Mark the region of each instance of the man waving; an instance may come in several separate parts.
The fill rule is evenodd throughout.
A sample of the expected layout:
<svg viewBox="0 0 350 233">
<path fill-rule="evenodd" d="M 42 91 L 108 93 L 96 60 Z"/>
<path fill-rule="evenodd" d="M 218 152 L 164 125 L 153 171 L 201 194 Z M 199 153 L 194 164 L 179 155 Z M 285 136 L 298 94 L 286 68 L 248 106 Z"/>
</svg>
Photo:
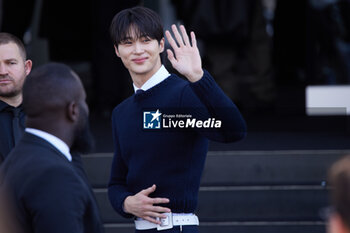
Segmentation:
<svg viewBox="0 0 350 233">
<path fill-rule="evenodd" d="M 165 40 L 163 36 L 163 27 L 159 16 L 150 9 L 142 7 L 135 7 L 119 12 L 112 21 L 110 30 L 116 53 L 130 73 L 135 93 L 120 104 L 114 109 L 112 117 L 112 126 L 114 138 L 115 150 L 108 191 L 110 201 L 115 210 L 125 217 L 136 217 L 135 224 L 136 232 L 166 230 L 163 232 L 198 232 L 198 219 L 194 212 L 197 205 L 198 190 L 208 148 L 208 139 L 223 142 L 233 142 L 241 139 L 245 136 L 246 128 L 244 120 L 236 106 L 222 91 L 208 72 L 202 69 L 201 58 L 196 43 L 195 35 L 192 31 L 189 38 L 184 26 L 177 27 L 173 24 L 172 29 L 173 36 L 168 30 L 165 34 L 173 50 L 167 50 L 168 57 L 173 67 L 188 80 L 183 79 L 174 74 L 170 74 L 162 64 L 160 55 L 164 50 Z"/>
</svg>

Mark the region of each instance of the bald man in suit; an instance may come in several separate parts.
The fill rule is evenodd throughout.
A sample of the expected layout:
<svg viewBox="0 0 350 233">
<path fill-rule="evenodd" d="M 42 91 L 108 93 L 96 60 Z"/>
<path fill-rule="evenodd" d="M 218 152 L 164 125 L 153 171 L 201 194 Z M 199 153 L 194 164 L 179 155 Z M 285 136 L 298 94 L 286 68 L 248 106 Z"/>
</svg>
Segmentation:
<svg viewBox="0 0 350 233">
<path fill-rule="evenodd" d="M 98 233 L 104 231 L 97 204 L 92 191 L 84 176 L 79 173 L 72 163 L 71 149 L 80 152 L 92 144 L 88 126 L 88 107 L 85 100 L 86 95 L 79 77 L 68 67 L 62 64 L 53 63 L 45 65 L 33 71 L 26 81 L 23 88 L 23 106 L 27 114 L 27 119 L 25 132 L 18 144 L 10 153 L 0 169 L 2 198 L 5 198 L 6 208 L 1 205 L 0 212 L 7 212 L 1 217 L 6 216 L 5 227 L 3 219 L 1 232 L 9 232 L 40 233 L 45 232 L 56 233 Z"/>
</svg>

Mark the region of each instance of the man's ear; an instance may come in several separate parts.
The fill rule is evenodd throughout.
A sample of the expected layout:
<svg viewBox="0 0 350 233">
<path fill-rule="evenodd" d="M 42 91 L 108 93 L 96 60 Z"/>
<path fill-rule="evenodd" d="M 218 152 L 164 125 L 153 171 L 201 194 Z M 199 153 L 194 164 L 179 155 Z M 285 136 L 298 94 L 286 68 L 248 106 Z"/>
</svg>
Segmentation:
<svg viewBox="0 0 350 233">
<path fill-rule="evenodd" d="M 328 229 L 328 233 L 350 233 L 350 230 L 345 223 L 341 217 L 338 213 L 334 213 L 330 218 L 329 220 Z"/>
<path fill-rule="evenodd" d="M 164 36 L 159 42 L 160 53 L 162 53 L 164 51 L 165 41 Z"/>
<path fill-rule="evenodd" d="M 25 71 L 26 75 L 29 75 L 30 71 L 31 73 L 32 65 L 32 61 L 30 60 L 26 60 L 25 63 Z"/>
<path fill-rule="evenodd" d="M 114 46 L 115 52 L 118 57 L 120 57 L 119 50 L 118 52 L 118 48 L 115 44 Z"/>
<path fill-rule="evenodd" d="M 79 107 L 76 102 L 73 101 L 71 102 L 67 105 L 66 112 L 68 120 L 72 121 L 73 122 L 74 122 L 78 121 L 80 112 L 79 109 Z"/>
</svg>

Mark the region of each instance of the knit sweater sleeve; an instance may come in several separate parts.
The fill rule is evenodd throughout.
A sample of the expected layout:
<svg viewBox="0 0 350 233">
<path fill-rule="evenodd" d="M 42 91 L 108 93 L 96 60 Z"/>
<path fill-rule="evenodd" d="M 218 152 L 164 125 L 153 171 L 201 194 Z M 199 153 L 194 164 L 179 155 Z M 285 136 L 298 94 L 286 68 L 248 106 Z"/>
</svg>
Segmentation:
<svg viewBox="0 0 350 233">
<path fill-rule="evenodd" d="M 231 99 L 227 97 L 211 76 L 208 71 L 204 70 L 204 75 L 199 81 L 189 84 L 183 91 L 181 101 L 181 105 L 189 110 L 194 118 L 201 119 L 214 118 L 221 121 L 222 123 L 220 128 L 212 129 L 197 129 L 199 133 L 211 140 L 222 142 L 232 142 L 237 141 L 245 137 L 246 133 L 246 123 L 238 109 Z"/>
<path fill-rule="evenodd" d="M 134 215 L 129 214 L 124 211 L 123 206 L 125 199 L 129 196 L 133 195 L 133 193 L 129 192 L 127 188 L 126 179 L 128 169 L 122 157 L 118 140 L 117 128 L 116 123 L 116 115 L 113 111 L 112 120 L 113 137 L 114 145 L 115 149 L 114 156 L 112 163 L 110 180 L 108 186 L 108 196 L 111 204 L 114 209 L 122 216 L 126 218 L 130 218 Z"/>
</svg>

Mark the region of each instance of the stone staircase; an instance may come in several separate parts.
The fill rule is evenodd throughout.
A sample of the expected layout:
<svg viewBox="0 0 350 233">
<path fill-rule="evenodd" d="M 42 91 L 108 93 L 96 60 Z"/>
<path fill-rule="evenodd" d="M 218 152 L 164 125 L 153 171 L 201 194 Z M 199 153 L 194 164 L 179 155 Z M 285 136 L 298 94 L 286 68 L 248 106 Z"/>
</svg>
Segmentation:
<svg viewBox="0 0 350 233">
<path fill-rule="evenodd" d="M 343 155 L 350 154 L 350 150 L 283 150 L 279 151 L 209 151 L 202 179 L 199 195 L 199 201 L 197 213 L 200 219 L 200 233 L 207 233 L 212 232 L 219 233 L 223 232 L 246 233 L 325 233 L 326 225 L 320 214 L 321 209 L 329 205 L 328 192 L 329 188 L 326 181 L 327 171 L 331 164 Z M 135 232 L 132 220 L 121 218 L 111 207 L 108 200 L 106 187 L 108 182 L 113 153 L 99 153 L 83 156 L 83 162 L 86 170 L 95 192 L 107 233 L 118 233 Z"/>
</svg>

